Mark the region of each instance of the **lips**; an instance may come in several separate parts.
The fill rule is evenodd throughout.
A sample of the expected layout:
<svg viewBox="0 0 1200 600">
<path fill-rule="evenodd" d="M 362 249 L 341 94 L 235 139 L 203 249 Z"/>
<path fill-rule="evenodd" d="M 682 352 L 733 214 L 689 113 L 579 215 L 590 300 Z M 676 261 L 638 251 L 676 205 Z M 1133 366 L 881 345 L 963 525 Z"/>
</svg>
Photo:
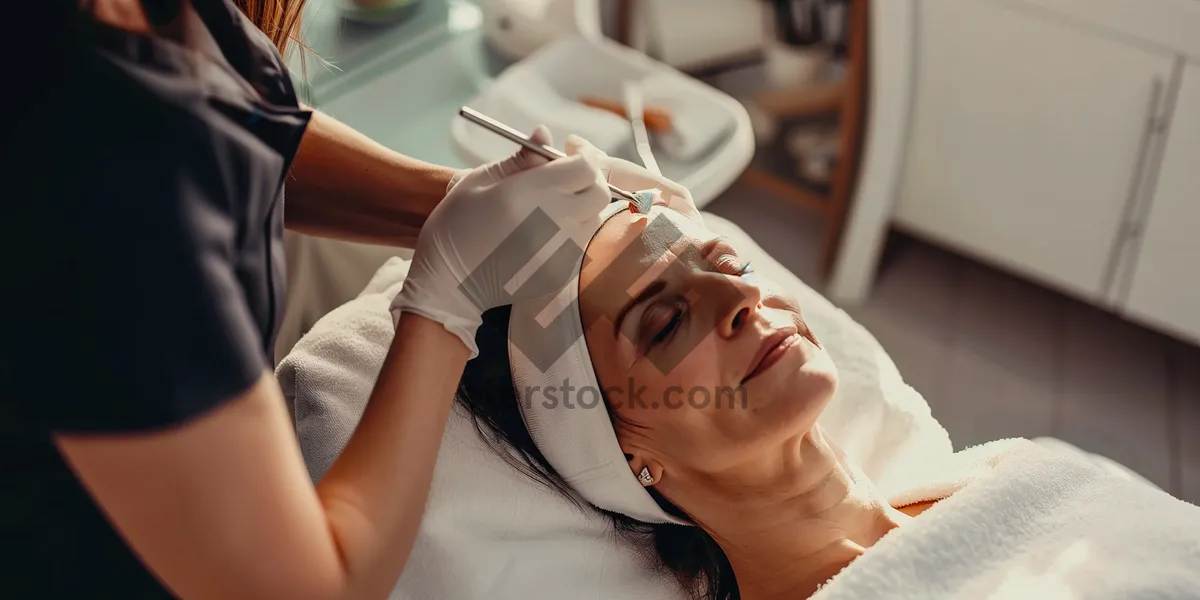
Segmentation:
<svg viewBox="0 0 1200 600">
<path fill-rule="evenodd" d="M 743 384 L 764 372 L 776 363 L 784 354 L 789 347 L 799 341 L 800 336 L 796 328 L 786 328 L 777 331 L 766 338 L 761 346 L 749 364 L 748 372 L 742 381 Z"/>
</svg>

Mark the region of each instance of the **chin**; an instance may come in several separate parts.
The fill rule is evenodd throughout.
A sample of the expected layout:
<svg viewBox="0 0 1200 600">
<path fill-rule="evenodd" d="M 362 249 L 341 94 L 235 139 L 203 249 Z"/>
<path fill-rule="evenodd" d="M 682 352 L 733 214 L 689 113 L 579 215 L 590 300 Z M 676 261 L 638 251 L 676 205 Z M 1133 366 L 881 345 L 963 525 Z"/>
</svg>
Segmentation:
<svg viewBox="0 0 1200 600">
<path fill-rule="evenodd" d="M 762 381 L 752 381 L 747 386 L 747 394 L 758 409 L 768 415 L 768 419 L 782 425 L 791 431 L 813 427 L 834 396 L 838 386 L 838 374 L 832 363 L 823 351 L 818 356 L 799 367 Z M 754 403 L 756 397 L 766 399 L 765 403 Z"/>
<path fill-rule="evenodd" d="M 814 391 L 815 401 L 820 403 L 820 411 L 824 409 L 832 399 L 838 388 L 839 378 L 837 370 L 828 354 L 821 350 L 816 359 L 801 369 L 806 380 L 810 381 Z"/>
</svg>

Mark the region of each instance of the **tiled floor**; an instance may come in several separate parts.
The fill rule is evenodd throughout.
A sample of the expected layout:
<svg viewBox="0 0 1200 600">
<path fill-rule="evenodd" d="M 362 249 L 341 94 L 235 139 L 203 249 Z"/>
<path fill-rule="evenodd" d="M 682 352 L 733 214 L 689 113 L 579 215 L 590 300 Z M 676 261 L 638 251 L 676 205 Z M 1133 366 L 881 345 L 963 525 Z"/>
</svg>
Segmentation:
<svg viewBox="0 0 1200 600">
<path fill-rule="evenodd" d="M 1005 437 L 1052 436 L 1125 464 L 1178 497 L 1200 505 L 1200 350 L 1033 284 L 911 238 L 893 235 L 873 293 L 866 305 L 846 308 L 880 340 L 912 386 L 923 394 L 958 448 Z M 821 220 L 780 200 L 736 186 L 705 209 L 734 221 L 753 236 L 769 253 L 812 286 L 822 288 L 815 269 Z"/>
</svg>

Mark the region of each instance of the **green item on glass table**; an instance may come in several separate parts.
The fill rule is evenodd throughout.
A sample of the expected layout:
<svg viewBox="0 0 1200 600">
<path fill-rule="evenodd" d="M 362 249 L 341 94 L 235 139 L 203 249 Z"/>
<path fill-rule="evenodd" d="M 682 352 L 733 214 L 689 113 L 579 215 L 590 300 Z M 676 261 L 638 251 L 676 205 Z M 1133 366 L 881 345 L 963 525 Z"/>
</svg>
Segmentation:
<svg viewBox="0 0 1200 600">
<path fill-rule="evenodd" d="M 368 7 L 360 5 L 353 0 L 339 0 L 338 4 L 343 17 L 348 20 L 365 23 L 388 23 L 400 21 L 410 16 L 423 0 L 382 0 L 376 6 Z"/>
</svg>

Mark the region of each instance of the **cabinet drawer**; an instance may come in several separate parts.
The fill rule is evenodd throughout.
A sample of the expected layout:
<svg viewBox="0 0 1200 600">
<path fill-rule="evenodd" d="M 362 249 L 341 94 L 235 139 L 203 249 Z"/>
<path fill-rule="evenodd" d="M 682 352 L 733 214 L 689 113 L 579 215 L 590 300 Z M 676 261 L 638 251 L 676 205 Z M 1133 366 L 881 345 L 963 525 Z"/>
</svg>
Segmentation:
<svg viewBox="0 0 1200 600">
<path fill-rule="evenodd" d="M 919 6 L 914 110 L 895 219 L 906 227 L 974 255 L 1086 299 L 1101 301 L 1109 285 L 1110 266 L 1125 208 L 1141 174 L 1150 117 L 1157 109 L 1172 68 L 1172 57 L 1040 19 L 1005 4 L 988 0 L 922 0 Z"/>
<path fill-rule="evenodd" d="M 1200 64 L 1185 67 L 1153 197 L 1133 249 L 1136 258 L 1132 272 L 1126 281 L 1128 286 L 1124 310 L 1128 316 L 1200 344 Z"/>
</svg>

